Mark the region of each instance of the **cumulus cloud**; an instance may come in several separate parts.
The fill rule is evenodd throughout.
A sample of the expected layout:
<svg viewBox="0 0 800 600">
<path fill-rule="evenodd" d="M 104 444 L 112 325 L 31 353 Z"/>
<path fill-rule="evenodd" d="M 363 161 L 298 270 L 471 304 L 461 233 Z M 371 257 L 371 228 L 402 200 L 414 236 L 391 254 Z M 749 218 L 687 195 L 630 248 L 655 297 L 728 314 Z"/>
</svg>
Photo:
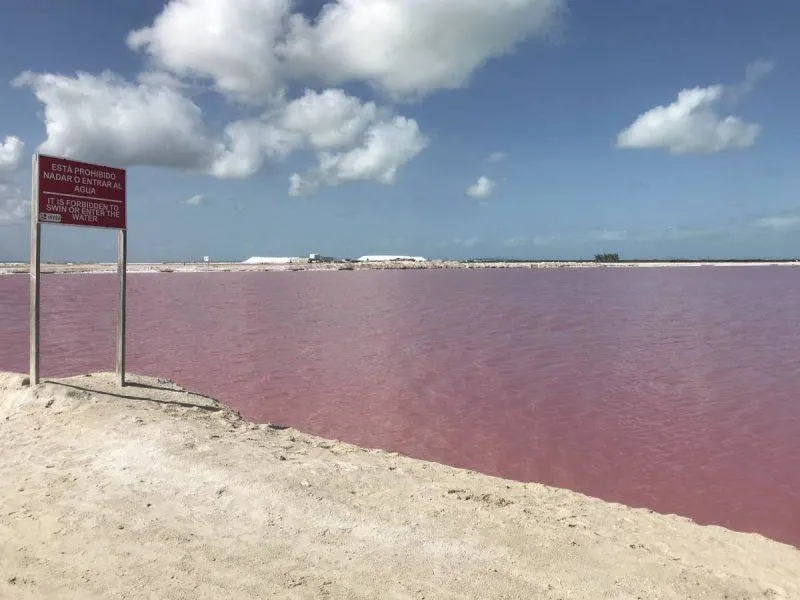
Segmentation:
<svg viewBox="0 0 800 600">
<path fill-rule="evenodd" d="M 507 153 L 500 151 L 496 151 L 489 155 L 488 162 L 493 163 L 498 163 L 503 161 L 508 157 Z"/>
<path fill-rule="evenodd" d="M 274 103 L 258 118 L 235 121 L 227 125 L 221 138 L 215 139 L 206 133 L 200 109 L 171 77 L 152 73 L 132 83 L 108 72 L 98 76 L 80 73 L 73 77 L 58 75 L 25 73 L 15 81 L 17 86 L 29 86 L 43 104 L 47 139 L 41 147 L 42 152 L 125 166 L 142 165 L 176 167 L 207 172 L 219 178 L 246 178 L 258 172 L 267 160 L 280 160 L 299 149 L 319 152 L 320 167 L 303 177 L 306 184 L 293 186 L 294 190 L 314 191 L 320 184 L 337 185 L 341 182 L 372 179 L 384 183 L 394 183 L 397 170 L 426 148 L 427 141 L 414 120 L 399 117 L 371 102 L 364 102 L 336 88 L 319 93 L 308 89 L 304 95 L 290 102 Z M 17 154 L 17 141 L 4 143 L 3 156 Z"/>
<path fill-rule="evenodd" d="M 472 74 L 489 60 L 511 52 L 517 44 L 530 37 L 546 37 L 560 26 L 567 0 L 331 0 L 325 2 L 316 20 L 291 11 L 296 4 L 291 0 L 170 0 L 150 25 L 129 33 L 128 47 L 146 53 L 157 66 L 180 75 L 210 80 L 217 90 L 240 101 L 257 103 L 280 91 L 288 80 L 313 77 L 332 84 L 362 80 L 395 96 L 413 96 L 466 85 Z"/>
<path fill-rule="evenodd" d="M 331 177 L 337 181 L 348 181 L 374 179 L 386 184 L 394 184 L 398 168 L 405 164 L 425 148 L 428 143 L 421 133 L 416 121 L 402 117 L 396 117 L 391 120 L 378 122 L 367 131 L 364 141 L 361 145 L 349 151 L 336 154 L 325 153 L 321 154 L 320 167 L 327 178 Z"/>
<path fill-rule="evenodd" d="M 618 135 L 617 148 L 638 149 L 648 148 L 666 150 L 672 154 L 714 154 L 725 150 L 746 148 L 753 145 L 761 130 L 760 125 L 747 123 L 735 116 L 720 117 L 716 109 L 724 95 L 724 86 L 716 85 L 711 87 L 688 89 L 680 92 L 676 101 L 667 106 L 658 106 L 641 115 L 633 124 Z"/>
<path fill-rule="evenodd" d="M 336 186 L 348 182 L 373 180 L 388 185 L 395 184 L 397 171 L 424 150 L 428 144 L 427 138 L 422 134 L 416 121 L 399 116 L 388 119 L 382 119 L 377 121 L 366 130 L 361 144 L 354 148 L 339 152 L 319 152 L 319 165 L 304 175 L 294 174 L 290 182 L 290 195 L 296 196 L 311 193 L 321 185 Z"/>
<path fill-rule="evenodd" d="M 226 140 L 212 167 L 212 173 L 219 177 L 247 177 L 259 170 L 267 158 L 282 159 L 299 148 L 330 149 L 356 144 L 368 126 L 376 120 L 381 112 L 373 102 L 364 103 L 339 89 L 330 89 L 320 93 L 308 89 L 303 96 L 290 102 L 274 105 L 259 118 L 235 122 L 227 127 L 225 133 Z"/>
<path fill-rule="evenodd" d="M 0 182 L 0 225 L 6 225 L 21 222 L 28 218 L 30 213 L 30 200 L 22 190 L 18 187 Z"/>
<path fill-rule="evenodd" d="M 517 44 L 530 37 L 548 36 L 558 26 L 566 4 L 564 0 L 394 0 L 339 0 L 328 2 L 313 23 L 300 13 L 290 16 L 288 38 L 278 49 L 293 74 L 315 76 L 333 84 L 355 79 L 366 81 L 396 97 L 420 95 L 439 89 L 452 89 L 464 86 L 474 72 L 489 60 L 511 52 Z"/>
<path fill-rule="evenodd" d="M 640 115 L 633 124 L 618 134 L 617 148 L 640 149 L 646 148 L 666 150 L 673 154 L 712 154 L 731 149 L 741 149 L 753 146 L 762 128 L 756 124 L 747 123 L 737 116 L 720 116 L 719 109 L 724 100 L 735 102 L 751 92 L 755 87 L 774 67 L 773 62 L 761 60 L 750 64 L 747 68 L 743 82 L 736 86 L 715 85 L 681 90 L 675 102 L 666 106 L 658 106 Z"/>
<path fill-rule="evenodd" d="M 15 136 L 6 136 L 0 144 L 0 225 L 14 224 L 28 218 L 30 206 L 29 193 L 25 194 L 18 186 L 12 184 L 21 162 L 24 145 L 21 139 Z"/>
<path fill-rule="evenodd" d="M 225 141 L 218 144 L 215 157 L 209 169 L 210 174 L 222 179 L 235 178 L 243 179 L 252 176 L 262 168 L 267 159 L 282 159 L 292 153 L 301 143 L 300 139 L 270 122 L 267 118 L 236 121 L 225 127 Z"/>
<path fill-rule="evenodd" d="M 259 118 L 235 122 L 226 127 L 225 141 L 211 169 L 213 174 L 222 178 L 247 177 L 258 171 L 268 158 L 282 159 L 298 149 L 329 150 L 357 144 L 363 136 L 367 128 L 381 118 L 387 118 L 391 113 L 380 109 L 372 102 L 365 103 L 339 89 L 329 89 L 320 93 L 308 89 L 303 96 L 292 101 L 273 106 Z"/>
<path fill-rule="evenodd" d="M 292 82 L 316 80 L 328 83 L 360 81 L 401 99 L 466 85 L 474 72 L 490 60 L 511 52 L 525 39 L 548 36 L 560 25 L 567 0 L 326 0 L 315 19 L 298 12 L 295 0 L 167 0 L 151 23 L 128 34 L 128 47 L 149 57 L 148 70 L 131 82 L 111 73 L 66 75 L 24 73 L 14 83 L 30 88 L 42 104 L 47 137 L 41 151 L 112 164 L 166 166 L 206 172 L 221 178 L 244 178 L 253 175 L 269 161 L 280 160 L 299 150 L 316 153 L 318 166 L 292 177 L 289 191 L 296 195 L 312 192 L 322 186 L 362 180 L 393 184 L 399 169 L 424 150 L 428 143 L 416 121 L 346 94 L 343 90 L 308 91 L 294 101 L 285 99 Z M 193 93 L 208 85 L 232 101 L 237 114 L 227 126 L 208 131 Z M 503 161 L 503 152 L 491 155 L 490 162 Z"/>
<path fill-rule="evenodd" d="M 0 144 L 0 170 L 9 171 L 17 168 L 21 161 L 24 144 L 22 140 L 15 136 L 6 136 Z"/>
<path fill-rule="evenodd" d="M 322 185 L 335 186 L 348 181 L 371 180 L 386 184 L 395 183 L 397 171 L 427 147 L 427 139 L 420 131 L 416 121 L 398 116 L 369 102 L 365 103 L 337 88 L 319 93 L 310 89 L 300 98 L 268 111 L 259 119 L 233 123 L 226 130 L 226 141 L 211 169 L 217 177 L 246 177 L 256 172 L 268 158 L 283 158 L 296 150 L 305 149 L 317 152 L 318 166 L 304 174 L 294 173 L 290 180 L 290 195 L 299 196 L 313 193 Z"/>
<path fill-rule="evenodd" d="M 336 148 L 352 144 L 363 134 L 367 127 L 379 117 L 379 110 L 373 102 L 362 103 L 358 98 L 348 95 L 340 89 L 328 89 L 321 93 L 307 90 L 303 97 L 289 103 L 281 116 L 281 126 L 284 130 L 307 137 L 312 146 L 319 149 Z"/>
<path fill-rule="evenodd" d="M 492 195 L 496 187 L 496 183 L 487 177 L 482 175 L 475 184 L 469 187 L 466 191 L 467 195 L 474 198 L 487 198 Z"/>
<path fill-rule="evenodd" d="M 151 26 L 142 28 L 130 33 L 127 41 L 130 48 L 146 52 L 157 65 L 179 75 L 210 79 L 217 90 L 244 102 L 259 102 L 279 90 L 282 85 L 281 65 L 275 51 L 276 43 L 283 34 L 286 20 L 290 12 L 290 0 L 172 0 L 166 4 Z"/>
<path fill-rule="evenodd" d="M 415 121 L 349 95 L 339 89 L 307 92 L 290 102 L 284 97 L 291 82 L 311 79 L 332 82 L 362 81 L 395 97 L 418 97 L 436 90 L 464 87 L 474 72 L 490 60 L 510 52 L 525 39 L 550 35 L 560 24 L 567 0 L 327 0 L 314 20 L 298 12 L 295 0 L 167 0 L 151 23 L 128 34 L 127 46 L 149 57 L 148 70 L 130 81 L 112 73 L 67 75 L 24 73 L 14 81 L 17 86 L 30 88 L 42 104 L 47 137 L 40 151 L 123 166 L 143 165 L 173 167 L 206 172 L 220 178 L 245 178 L 257 173 L 267 161 L 284 159 L 297 150 L 316 153 L 318 165 L 305 173 L 295 173 L 289 182 L 292 195 L 311 193 L 322 186 L 370 179 L 387 185 L 395 182 L 398 170 L 423 151 L 429 142 Z M 207 131 L 201 110 L 191 94 L 209 84 L 247 113 L 212 134 Z M 17 138 L 6 138 L 0 149 L 0 165 L 18 161 Z M 489 160 L 499 163 L 504 153 L 495 153 Z M 258 107 L 262 114 L 256 117 L 251 107 Z"/>
<path fill-rule="evenodd" d="M 46 153 L 125 166 L 144 165 L 202 169 L 210 162 L 213 145 L 204 134 L 201 109 L 166 80 L 131 83 L 107 71 L 99 76 L 79 72 L 75 77 L 51 74 L 24 73 L 14 81 L 15 85 L 30 87 L 43 106 L 47 138 L 40 150 Z"/>
</svg>

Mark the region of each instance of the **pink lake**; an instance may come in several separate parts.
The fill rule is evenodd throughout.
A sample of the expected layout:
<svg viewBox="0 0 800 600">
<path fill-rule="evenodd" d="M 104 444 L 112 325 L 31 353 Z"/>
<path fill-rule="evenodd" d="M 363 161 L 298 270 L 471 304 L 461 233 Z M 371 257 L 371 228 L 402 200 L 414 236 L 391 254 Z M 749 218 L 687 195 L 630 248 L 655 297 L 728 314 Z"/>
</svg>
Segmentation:
<svg viewBox="0 0 800 600">
<path fill-rule="evenodd" d="M 609 500 L 754 532 L 800 547 L 800 270 L 784 267 L 685 268 L 324 272 L 129 275 L 128 367 L 132 372 L 170 378 L 193 390 L 219 398 L 253 420 L 287 424 L 312 433 L 514 479 L 564 487 Z M 42 375 L 60 376 L 113 368 L 117 281 L 112 275 L 45 275 L 42 290 Z M 0 370 L 27 371 L 27 276 L 0 276 Z"/>
</svg>

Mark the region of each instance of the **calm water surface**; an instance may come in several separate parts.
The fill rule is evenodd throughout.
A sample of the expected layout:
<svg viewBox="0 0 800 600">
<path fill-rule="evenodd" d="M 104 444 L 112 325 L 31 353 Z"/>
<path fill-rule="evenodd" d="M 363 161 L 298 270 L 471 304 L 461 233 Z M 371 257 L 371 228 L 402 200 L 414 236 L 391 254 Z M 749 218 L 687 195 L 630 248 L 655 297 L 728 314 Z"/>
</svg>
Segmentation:
<svg viewBox="0 0 800 600">
<path fill-rule="evenodd" d="M 173 379 L 182 385 L 225 401 L 251 419 L 289 424 L 309 432 L 516 479 L 556 485 L 614 501 L 689 516 L 702 523 L 714 523 L 800 545 L 800 270 L 776 267 L 697 268 L 166 274 L 129 276 L 129 370 Z M 111 275 L 49 276 L 42 278 L 42 373 L 50 377 L 113 369 L 116 279 Z M 0 370 L 27 370 L 27 276 L 0 276 Z"/>
</svg>

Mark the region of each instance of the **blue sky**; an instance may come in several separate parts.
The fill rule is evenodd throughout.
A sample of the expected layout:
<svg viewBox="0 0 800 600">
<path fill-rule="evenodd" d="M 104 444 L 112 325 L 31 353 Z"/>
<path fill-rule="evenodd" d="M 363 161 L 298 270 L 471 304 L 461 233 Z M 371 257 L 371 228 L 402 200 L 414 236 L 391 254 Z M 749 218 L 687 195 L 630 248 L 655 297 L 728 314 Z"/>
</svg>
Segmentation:
<svg viewBox="0 0 800 600">
<path fill-rule="evenodd" d="M 354 0 L 291 2 L 287 0 L 29 1 L 3 4 L 0 30 L 0 260 L 27 259 L 29 229 L 24 204 L 30 193 L 30 156 L 35 149 L 128 168 L 130 260 L 184 260 L 206 255 L 234 261 L 257 255 L 409 253 L 438 257 L 574 258 L 612 250 L 628 257 L 794 257 L 800 255 L 800 170 L 792 168 L 800 149 L 796 106 L 800 105 L 799 4 L 790 0 L 623 1 L 563 0 Z M 44 257 L 59 260 L 114 259 L 113 232 L 46 226 Z"/>
</svg>

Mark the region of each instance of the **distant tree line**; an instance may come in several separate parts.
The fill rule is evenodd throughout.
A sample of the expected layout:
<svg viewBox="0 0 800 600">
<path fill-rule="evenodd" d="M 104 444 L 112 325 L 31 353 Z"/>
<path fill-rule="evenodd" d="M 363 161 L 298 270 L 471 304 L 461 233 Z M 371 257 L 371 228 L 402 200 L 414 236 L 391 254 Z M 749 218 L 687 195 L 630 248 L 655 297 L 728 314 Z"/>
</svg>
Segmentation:
<svg viewBox="0 0 800 600">
<path fill-rule="evenodd" d="M 595 254 L 594 261 L 598 263 L 613 263 L 620 262 L 619 254 L 615 253 L 605 253 L 601 254 Z"/>
</svg>

